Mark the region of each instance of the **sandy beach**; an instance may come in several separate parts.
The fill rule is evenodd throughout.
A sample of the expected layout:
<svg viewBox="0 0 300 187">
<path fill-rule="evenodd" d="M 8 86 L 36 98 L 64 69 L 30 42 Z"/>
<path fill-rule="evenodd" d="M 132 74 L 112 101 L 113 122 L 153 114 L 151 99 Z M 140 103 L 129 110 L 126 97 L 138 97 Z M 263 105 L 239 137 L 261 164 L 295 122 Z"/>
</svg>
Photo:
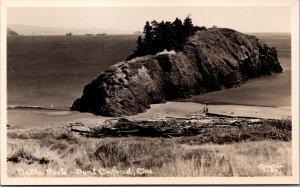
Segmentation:
<svg viewBox="0 0 300 187">
<path fill-rule="evenodd" d="M 291 109 L 289 108 L 264 107 L 258 106 L 254 106 L 232 105 L 209 105 L 208 108 L 210 113 L 225 115 L 239 117 L 247 117 L 271 119 L 279 119 L 291 117 Z M 138 118 L 167 117 L 185 117 L 191 114 L 197 114 L 202 113 L 203 107 L 207 105 L 203 104 L 189 102 L 168 102 L 164 104 L 158 104 L 152 105 L 150 109 L 146 112 L 131 117 L 134 118 Z"/>
<path fill-rule="evenodd" d="M 53 125 L 65 125 L 69 123 L 79 122 L 83 123 L 87 125 L 95 125 L 104 121 L 112 118 L 108 117 L 98 116 L 92 114 L 86 113 L 81 113 L 73 111 L 58 111 L 36 110 L 8 110 L 8 124 L 16 128 L 24 128 L 40 126 Z M 291 109 L 288 107 L 281 107 L 283 108 L 275 107 L 247 106 L 239 105 L 209 105 L 208 109 L 210 113 L 232 116 L 239 117 L 247 117 L 271 119 L 285 119 L 291 117 Z M 161 104 L 153 104 L 150 109 L 143 113 L 137 115 L 131 116 L 127 116 L 128 119 L 135 119 L 142 120 L 152 118 L 181 117 L 187 117 L 193 114 L 201 114 L 204 106 L 206 106 L 206 104 L 195 103 L 191 102 L 169 102 Z"/>
</svg>

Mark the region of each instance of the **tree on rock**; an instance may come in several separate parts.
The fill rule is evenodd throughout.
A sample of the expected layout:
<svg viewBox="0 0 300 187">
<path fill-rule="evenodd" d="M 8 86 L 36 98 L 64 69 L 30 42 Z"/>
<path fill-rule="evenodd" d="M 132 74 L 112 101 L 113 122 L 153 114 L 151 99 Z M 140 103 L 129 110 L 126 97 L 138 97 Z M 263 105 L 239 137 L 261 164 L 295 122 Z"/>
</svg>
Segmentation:
<svg viewBox="0 0 300 187">
<path fill-rule="evenodd" d="M 150 54 L 155 54 L 165 49 L 170 50 L 174 50 L 178 51 L 182 50 L 184 45 L 186 42 L 188 37 L 194 35 L 196 31 L 207 29 L 204 27 L 194 26 L 191 18 L 189 14 L 183 22 L 178 18 L 175 19 L 174 22 L 166 21 L 167 22 L 161 21 L 159 24 L 155 19 L 151 23 L 147 21 L 144 27 L 143 34 L 144 32 L 144 38 L 141 36 L 138 37 L 137 42 L 137 49 L 133 53 L 126 59 L 129 60 L 135 57 L 142 56 Z"/>
<path fill-rule="evenodd" d="M 154 39 L 152 31 L 152 27 L 148 21 L 147 21 L 145 26 L 144 27 L 144 32 L 142 32 L 146 35 L 145 36 L 143 40 L 144 46 L 145 50 L 144 48 L 146 54 L 151 54 L 151 49 Z"/>
<path fill-rule="evenodd" d="M 194 27 L 192 21 L 190 17 L 192 15 L 189 15 L 185 18 L 183 26 L 183 30 L 184 36 L 188 37 L 189 36 L 193 35 L 195 31 L 194 32 Z"/>
</svg>

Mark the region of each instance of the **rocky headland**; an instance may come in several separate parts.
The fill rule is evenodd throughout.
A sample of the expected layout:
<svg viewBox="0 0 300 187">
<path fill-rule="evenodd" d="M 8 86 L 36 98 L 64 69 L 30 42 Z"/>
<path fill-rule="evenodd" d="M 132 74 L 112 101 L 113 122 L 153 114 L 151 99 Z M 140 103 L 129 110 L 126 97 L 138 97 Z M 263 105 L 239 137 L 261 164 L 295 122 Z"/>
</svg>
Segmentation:
<svg viewBox="0 0 300 187">
<path fill-rule="evenodd" d="M 9 28 L 7 28 L 7 36 L 10 36 L 8 37 L 13 36 L 18 36 L 18 33 L 15 31 Z"/>
<path fill-rule="evenodd" d="M 251 78 L 279 73 L 283 71 L 278 61 L 276 48 L 271 48 L 259 41 L 256 37 L 247 35 L 241 33 L 230 29 L 210 28 L 210 29 L 199 31 L 188 39 L 182 51 L 164 51 L 156 54 L 139 57 L 113 65 L 84 87 L 83 95 L 73 103 L 71 110 L 83 112 L 89 112 L 97 115 L 108 116 L 124 116 L 137 114 L 145 111 L 150 108 L 150 104 L 162 103 L 167 101 L 181 99 L 190 97 L 190 96 L 239 86 Z"/>
</svg>

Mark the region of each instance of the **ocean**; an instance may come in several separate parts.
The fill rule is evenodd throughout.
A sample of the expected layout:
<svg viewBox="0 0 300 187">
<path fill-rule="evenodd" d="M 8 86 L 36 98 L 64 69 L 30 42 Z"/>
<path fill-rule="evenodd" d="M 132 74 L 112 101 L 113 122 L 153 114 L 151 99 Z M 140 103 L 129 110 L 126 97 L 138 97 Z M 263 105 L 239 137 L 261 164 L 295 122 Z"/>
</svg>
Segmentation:
<svg viewBox="0 0 300 187">
<path fill-rule="evenodd" d="M 29 107 L 59 109 L 68 109 L 72 104 L 75 99 L 81 96 L 84 86 L 90 82 L 102 72 L 110 66 L 127 58 L 136 47 L 137 36 L 133 35 L 107 35 L 103 36 L 73 36 L 69 37 L 65 36 L 21 36 L 8 38 L 7 52 L 7 72 L 8 106 L 13 107 Z"/>
<path fill-rule="evenodd" d="M 7 52 L 7 72 L 8 106 L 12 108 L 32 108 L 66 110 L 72 105 L 73 101 L 81 96 L 84 86 L 92 80 L 108 67 L 125 59 L 129 56 L 136 47 L 136 42 L 137 36 L 131 35 L 107 35 L 105 36 L 28 36 L 8 37 Z M 203 103 L 218 104 L 231 104 L 282 107 L 291 107 L 291 38 L 290 34 L 276 33 L 259 33 L 254 35 L 271 47 L 276 47 L 278 52 L 279 60 L 284 70 L 281 74 L 274 75 L 256 78 L 248 81 L 240 87 L 220 91 L 212 92 L 203 95 L 191 97 L 188 101 Z"/>
</svg>

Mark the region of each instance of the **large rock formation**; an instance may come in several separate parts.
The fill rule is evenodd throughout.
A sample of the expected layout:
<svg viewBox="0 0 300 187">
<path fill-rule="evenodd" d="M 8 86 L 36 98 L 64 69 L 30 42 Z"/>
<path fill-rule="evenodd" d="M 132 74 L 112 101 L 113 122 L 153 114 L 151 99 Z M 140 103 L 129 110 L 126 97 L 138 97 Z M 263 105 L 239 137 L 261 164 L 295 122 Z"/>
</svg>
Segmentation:
<svg viewBox="0 0 300 187">
<path fill-rule="evenodd" d="M 283 72 L 277 58 L 277 52 L 274 48 L 270 48 L 264 44 L 260 43 L 256 37 L 243 34 L 230 29 L 224 29 L 212 28 L 206 30 L 197 32 L 194 36 L 190 37 L 182 52 L 162 52 L 155 55 L 150 55 L 142 57 L 138 57 L 128 61 L 121 62 L 110 67 L 84 88 L 83 95 L 73 103 L 71 109 L 83 112 L 90 112 L 98 115 L 109 116 L 114 116 L 133 115 L 144 111 L 149 108 L 151 104 L 189 97 L 193 95 L 239 86 L 249 78 Z"/>
</svg>

